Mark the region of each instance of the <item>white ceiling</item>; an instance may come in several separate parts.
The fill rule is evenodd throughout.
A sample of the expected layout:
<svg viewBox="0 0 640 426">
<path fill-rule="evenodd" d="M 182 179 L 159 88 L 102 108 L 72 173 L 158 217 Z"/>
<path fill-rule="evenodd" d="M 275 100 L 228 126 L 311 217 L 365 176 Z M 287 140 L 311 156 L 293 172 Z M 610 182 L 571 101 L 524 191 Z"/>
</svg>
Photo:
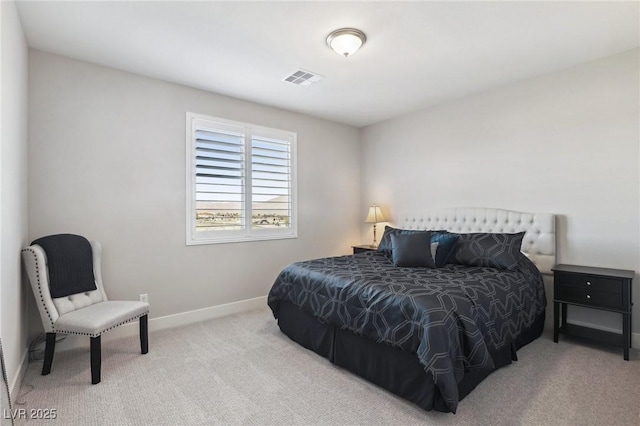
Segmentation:
<svg viewBox="0 0 640 426">
<path fill-rule="evenodd" d="M 18 9 L 29 46 L 38 49 L 106 66 L 357 126 L 363 126 L 512 82 L 551 72 L 634 48 L 639 46 L 639 2 L 335 2 L 133 2 L 40 2 L 18 1 Z M 341 27 L 354 27 L 366 32 L 367 44 L 351 58 L 340 57 L 327 47 L 324 40 L 330 32 Z M 300 67 L 327 77 L 307 89 L 281 81 Z"/>
</svg>

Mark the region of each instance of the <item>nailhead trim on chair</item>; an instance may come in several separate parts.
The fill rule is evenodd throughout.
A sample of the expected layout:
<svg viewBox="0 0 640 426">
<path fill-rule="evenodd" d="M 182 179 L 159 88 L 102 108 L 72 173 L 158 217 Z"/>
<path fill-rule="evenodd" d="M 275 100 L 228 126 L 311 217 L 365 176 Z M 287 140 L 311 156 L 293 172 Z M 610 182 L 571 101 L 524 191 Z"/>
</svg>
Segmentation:
<svg viewBox="0 0 640 426">
<path fill-rule="evenodd" d="M 143 316 L 148 315 L 149 311 L 148 311 L 126 320 L 111 327 L 102 331 L 102 332 L 96 334 L 94 333 L 87 333 L 68 331 L 58 330 L 54 328 L 54 331 L 57 333 L 69 334 L 80 335 L 84 335 L 92 337 L 96 337 L 108 331 L 126 323 L 133 321 Z"/>
<path fill-rule="evenodd" d="M 30 252 L 33 256 L 36 261 L 34 262 L 36 266 L 36 273 L 38 290 L 40 299 L 49 319 L 51 323 L 52 328 L 55 328 L 55 324 L 47 307 L 43 297 L 41 284 L 40 279 L 40 270 L 35 251 L 29 247 L 22 250 L 24 252 Z"/>
</svg>

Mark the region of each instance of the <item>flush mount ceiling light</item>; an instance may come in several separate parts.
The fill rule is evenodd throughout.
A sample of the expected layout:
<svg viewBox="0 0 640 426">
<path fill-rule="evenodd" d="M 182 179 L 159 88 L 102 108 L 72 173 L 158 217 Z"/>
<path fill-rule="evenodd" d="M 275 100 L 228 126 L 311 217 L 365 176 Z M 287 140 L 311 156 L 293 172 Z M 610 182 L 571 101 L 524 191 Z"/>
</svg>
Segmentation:
<svg viewBox="0 0 640 426">
<path fill-rule="evenodd" d="M 366 42 L 366 37 L 364 33 L 358 29 L 348 28 L 343 28 L 334 31 L 328 35 L 326 42 L 336 53 L 342 56 L 347 57 L 351 56 L 354 53 Z"/>
</svg>

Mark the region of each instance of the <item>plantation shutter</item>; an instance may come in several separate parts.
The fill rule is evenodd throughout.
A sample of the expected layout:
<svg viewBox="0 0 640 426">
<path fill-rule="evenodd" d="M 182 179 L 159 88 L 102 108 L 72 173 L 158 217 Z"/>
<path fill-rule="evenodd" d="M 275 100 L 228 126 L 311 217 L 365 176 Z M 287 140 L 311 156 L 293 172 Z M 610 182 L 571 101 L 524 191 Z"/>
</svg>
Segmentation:
<svg viewBox="0 0 640 426">
<path fill-rule="evenodd" d="M 292 238 L 297 238 L 296 175 L 296 149 L 297 135 L 291 132 L 187 112 L 186 149 L 187 194 L 186 199 L 186 244 L 191 245 Z"/>
<path fill-rule="evenodd" d="M 291 226 L 292 210 L 292 171 L 291 144 L 287 141 L 253 135 L 251 142 L 251 171 L 252 183 L 251 187 L 252 209 L 252 228 L 256 229 L 265 228 L 279 228 Z"/>
<path fill-rule="evenodd" d="M 198 231 L 221 230 L 242 230 L 245 226 L 245 178 L 244 163 L 245 159 L 244 140 L 244 134 L 218 130 L 196 129 L 195 134 L 195 167 L 196 227 Z"/>
</svg>

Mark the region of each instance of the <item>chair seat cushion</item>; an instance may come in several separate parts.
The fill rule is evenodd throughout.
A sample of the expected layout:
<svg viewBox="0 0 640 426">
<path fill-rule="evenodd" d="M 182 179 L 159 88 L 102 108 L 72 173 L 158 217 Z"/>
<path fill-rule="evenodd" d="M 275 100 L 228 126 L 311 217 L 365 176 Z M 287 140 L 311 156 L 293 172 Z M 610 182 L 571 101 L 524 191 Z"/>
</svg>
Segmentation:
<svg viewBox="0 0 640 426">
<path fill-rule="evenodd" d="M 87 307 L 67 313 L 59 317 L 54 326 L 55 332 L 70 334 L 75 334 L 88 335 L 92 337 L 96 337 L 109 330 L 127 322 L 134 320 L 149 313 L 149 303 L 134 301 L 106 301 L 91 305 Z"/>
</svg>

